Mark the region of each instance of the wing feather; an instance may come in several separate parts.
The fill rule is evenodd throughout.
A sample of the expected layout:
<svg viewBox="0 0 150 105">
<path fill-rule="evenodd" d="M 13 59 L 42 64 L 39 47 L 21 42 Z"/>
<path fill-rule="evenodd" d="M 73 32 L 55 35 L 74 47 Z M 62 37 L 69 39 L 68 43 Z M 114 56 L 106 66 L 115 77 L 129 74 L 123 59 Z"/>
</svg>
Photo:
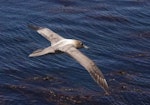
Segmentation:
<svg viewBox="0 0 150 105">
<path fill-rule="evenodd" d="M 35 30 L 44 37 L 52 43 L 50 44 L 54 44 L 63 39 L 65 39 L 59 35 L 51 30 L 47 28 L 36 26 L 32 25 L 28 25 L 28 27 Z"/>
<path fill-rule="evenodd" d="M 35 57 L 40 56 L 51 53 L 51 54 L 54 53 L 55 53 L 55 52 L 54 48 L 50 46 L 50 47 L 45 48 L 43 49 L 39 49 L 35 51 L 31 54 L 30 53 L 29 57 Z"/>
<path fill-rule="evenodd" d="M 104 89 L 107 94 L 109 90 L 108 85 L 105 78 L 104 77 L 101 71 L 100 70 L 93 61 L 86 56 L 81 52 L 74 47 L 70 45 L 66 45 L 68 46 L 65 46 L 59 49 L 60 50 L 68 54 L 81 64 L 89 73 L 96 82 Z"/>
</svg>

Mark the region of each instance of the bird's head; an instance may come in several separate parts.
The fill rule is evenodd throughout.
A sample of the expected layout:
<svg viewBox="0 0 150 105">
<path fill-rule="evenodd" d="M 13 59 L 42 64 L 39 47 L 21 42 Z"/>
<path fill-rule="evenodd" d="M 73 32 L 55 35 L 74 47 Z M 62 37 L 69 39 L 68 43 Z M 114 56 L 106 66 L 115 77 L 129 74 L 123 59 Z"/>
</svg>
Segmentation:
<svg viewBox="0 0 150 105">
<path fill-rule="evenodd" d="M 83 42 L 78 40 L 75 40 L 75 47 L 78 48 L 84 48 L 88 49 L 89 47 L 83 44 Z"/>
</svg>

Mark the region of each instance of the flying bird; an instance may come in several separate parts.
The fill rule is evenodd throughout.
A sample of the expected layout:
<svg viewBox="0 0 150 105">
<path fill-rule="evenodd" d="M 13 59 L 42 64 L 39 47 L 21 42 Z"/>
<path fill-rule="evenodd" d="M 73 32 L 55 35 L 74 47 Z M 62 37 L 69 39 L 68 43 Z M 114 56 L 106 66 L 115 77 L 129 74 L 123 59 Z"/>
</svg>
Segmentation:
<svg viewBox="0 0 150 105">
<path fill-rule="evenodd" d="M 49 41 L 51 42 L 51 46 L 48 47 L 43 49 L 39 49 L 30 54 L 29 57 L 34 57 L 41 56 L 47 54 L 52 54 L 60 52 L 65 53 L 66 53 L 76 60 L 77 61 L 88 71 L 91 76 L 95 81 L 100 86 L 104 89 L 105 93 L 107 93 L 109 92 L 109 88 L 105 78 L 100 70 L 93 61 L 86 56 L 81 52 L 77 49 L 84 48 L 89 48 L 85 45 L 84 45 L 82 41 L 73 39 L 67 39 L 59 35 L 51 30 L 47 28 L 37 26 L 33 25 L 28 25 L 28 27 L 34 30 L 35 30 Z"/>
</svg>

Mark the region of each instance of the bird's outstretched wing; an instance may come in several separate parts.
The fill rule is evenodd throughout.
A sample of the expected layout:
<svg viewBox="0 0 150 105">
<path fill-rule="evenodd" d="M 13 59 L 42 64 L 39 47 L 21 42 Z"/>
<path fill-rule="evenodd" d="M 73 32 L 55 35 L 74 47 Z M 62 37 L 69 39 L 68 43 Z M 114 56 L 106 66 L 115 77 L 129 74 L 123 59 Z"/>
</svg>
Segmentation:
<svg viewBox="0 0 150 105">
<path fill-rule="evenodd" d="M 55 44 L 56 43 L 62 39 L 65 39 L 59 35 L 51 30 L 47 28 L 37 26 L 33 25 L 28 25 L 28 27 L 34 30 L 35 30 L 44 37 L 52 43 L 50 44 Z"/>
<path fill-rule="evenodd" d="M 95 81 L 104 89 L 107 94 L 109 91 L 108 85 L 101 71 L 100 70 L 92 60 L 90 59 L 77 49 L 71 45 L 66 45 L 66 46 L 59 48 L 59 50 L 64 52 L 68 54 L 80 63 L 90 74 Z"/>
<path fill-rule="evenodd" d="M 31 54 L 30 53 L 29 57 L 34 57 L 41 56 L 47 54 L 51 54 L 49 53 L 54 54 L 55 53 L 55 49 L 54 51 L 53 47 L 49 46 L 49 47 L 43 49 L 39 49 L 35 51 Z"/>
</svg>

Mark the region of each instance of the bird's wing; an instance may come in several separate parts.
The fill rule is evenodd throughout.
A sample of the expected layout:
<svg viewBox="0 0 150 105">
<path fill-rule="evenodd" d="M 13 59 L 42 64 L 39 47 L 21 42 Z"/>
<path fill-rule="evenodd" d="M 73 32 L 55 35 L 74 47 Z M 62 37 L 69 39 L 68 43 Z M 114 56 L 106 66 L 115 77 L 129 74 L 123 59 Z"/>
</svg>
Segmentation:
<svg viewBox="0 0 150 105">
<path fill-rule="evenodd" d="M 54 44 L 63 39 L 65 39 L 59 35 L 51 30 L 47 28 L 36 26 L 32 25 L 28 25 L 28 27 L 35 30 L 44 37 L 52 43 L 50 44 Z"/>
<path fill-rule="evenodd" d="M 35 51 L 31 54 L 30 53 L 29 57 L 35 57 L 40 56 L 51 53 L 51 54 L 55 53 L 55 49 L 54 51 L 53 47 L 49 46 L 49 47 L 43 49 L 39 49 Z"/>
<path fill-rule="evenodd" d="M 90 74 L 95 81 L 104 89 L 107 94 L 109 90 L 108 85 L 101 71 L 100 70 L 93 61 L 86 56 L 81 52 L 71 45 L 67 45 L 61 48 L 59 48 L 59 50 L 64 52 L 68 54 L 80 63 Z"/>
</svg>

